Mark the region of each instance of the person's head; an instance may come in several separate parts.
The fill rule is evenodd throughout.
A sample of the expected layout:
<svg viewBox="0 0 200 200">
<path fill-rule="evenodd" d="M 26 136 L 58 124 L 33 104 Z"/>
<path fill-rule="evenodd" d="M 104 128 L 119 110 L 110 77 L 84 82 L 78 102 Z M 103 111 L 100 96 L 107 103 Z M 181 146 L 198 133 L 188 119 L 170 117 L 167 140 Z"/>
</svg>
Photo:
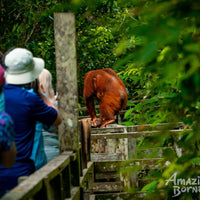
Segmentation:
<svg viewBox="0 0 200 200">
<path fill-rule="evenodd" d="M 50 72 L 47 69 L 43 69 L 39 76 L 38 75 L 39 85 L 40 91 L 46 94 L 49 99 L 53 101 L 55 100 L 55 96 L 54 91 L 52 85 L 52 76 Z"/>
<path fill-rule="evenodd" d="M 23 48 L 14 48 L 5 55 L 4 60 L 4 64 L 7 68 L 5 74 L 6 83 L 9 84 L 17 85 L 21 85 L 30 83 L 35 80 L 42 71 L 44 67 L 44 63 L 43 59 L 39 58 L 33 57 L 32 53 L 28 50 Z"/>
</svg>

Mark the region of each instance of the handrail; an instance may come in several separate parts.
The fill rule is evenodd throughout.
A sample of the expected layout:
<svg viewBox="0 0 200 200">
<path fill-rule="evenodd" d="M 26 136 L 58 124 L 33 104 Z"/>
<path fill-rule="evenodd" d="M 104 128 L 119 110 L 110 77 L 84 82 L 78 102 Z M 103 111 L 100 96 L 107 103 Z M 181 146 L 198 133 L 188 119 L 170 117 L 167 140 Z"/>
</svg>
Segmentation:
<svg viewBox="0 0 200 200">
<path fill-rule="evenodd" d="M 93 163 L 88 158 L 89 151 L 90 147 L 90 140 L 103 139 L 109 139 L 130 138 L 131 145 L 133 143 L 133 139 L 143 136 L 155 134 L 165 131 L 171 134 L 177 134 L 184 130 L 183 135 L 192 129 L 185 127 L 183 123 L 176 123 L 170 124 L 166 123 L 160 124 L 156 127 L 153 127 L 149 124 L 130 126 L 129 127 L 118 125 L 117 127 L 103 128 L 99 128 L 91 129 L 90 119 L 84 119 L 80 125 L 80 134 L 82 135 L 80 139 L 81 144 L 77 152 L 68 151 L 64 152 L 60 155 L 52 160 L 43 167 L 34 173 L 27 177 L 21 182 L 17 186 L 4 196 L 0 200 L 31 200 L 35 199 L 54 200 L 81 199 L 83 196 L 84 190 L 89 192 L 91 195 L 92 188 L 92 184 L 94 176 L 94 166 L 97 170 L 98 162 Z M 161 158 L 147 158 L 130 160 L 132 164 L 136 162 L 147 163 L 153 160 L 157 160 Z M 117 164 L 116 161 L 109 161 L 114 167 L 113 163 Z M 136 151 L 136 147 L 134 144 L 131 148 Z M 171 128 L 166 130 L 166 126 Z M 119 164 L 124 161 L 118 161 Z M 103 163 L 101 161 L 98 163 Z M 108 164 L 108 161 L 105 162 Z"/>
<path fill-rule="evenodd" d="M 40 169 L 34 173 L 29 176 L 8 193 L 4 196 L 3 196 L 1 200 L 16 200 L 39 199 L 49 199 L 47 200 L 56 199 L 64 199 L 68 197 L 70 197 L 71 183 L 70 179 L 72 171 L 70 166 L 71 166 L 74 161 L 78 158 L 73 152 L 63 152 L 62 154 L 52 160 Z M 74 177 L 78 176 L 77 172 L 73 172 L 77 174 Z"/>
<path fill-rule="evenodd" d="M 49 162 L 44 166 L 29 176 L 19 178 L 19 184 L 14 188 L 2 197 L 1 200 L 36 200 L 40 199 L 49 200 L 54 200 L 81 199 L 85 186 L 91 184 L 93 180 L 94 167 L 93 162 L 88 162 L 87 156 L 88 152 L 86 148 L 89 146 L 88 141 L 89 139 L 87 135 L 88 129 L 92 125 L 86 120 L 81 120 L 79 129 L 80 128 L 79 132 L 80 136 L 80 141 L 82 145 L 79 145 L 79 149 L 75 151 L 65 151 L 60 155 Z"/>
<path fill-rule="evenodd" d="M 186 134 L 191 131 L 191 129 L 183 130 L 185 129 L 181 129 L 179 130 L 169 130 L 153 131 L 139 131 L 123 133 L 107 133 L 99 134 L 101 133 L 95 134 L 91 134 L 91 140 L 102 139 L 113 139 L 130 138 L 136 138 L 140 137 L 153 135 L 158 134 L 162 132 L 163 133 L 170 133 L 177 134 L 184 131 L 185 135 Z"/>
</svg>

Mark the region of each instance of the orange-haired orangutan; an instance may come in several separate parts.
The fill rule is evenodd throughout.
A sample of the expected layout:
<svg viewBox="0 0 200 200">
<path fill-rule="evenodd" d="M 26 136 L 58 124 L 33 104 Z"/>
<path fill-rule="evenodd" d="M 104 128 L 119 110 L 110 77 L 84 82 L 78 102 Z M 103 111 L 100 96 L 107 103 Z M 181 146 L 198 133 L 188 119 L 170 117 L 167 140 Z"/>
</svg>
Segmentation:
<svg viewBox="0 0 200 200">
<path fill-rule="evenodd" d="M 87 72 L 84 79 L 84 90 L 83 94 L 87 108 L 88 113 L 91 117 L 93 122 L 94 127 L 98 127 L 99 126 L 104 127 L 108 124 L 114 122 L 115 120 L 114 116 L 122 109 L 126 107 L 127 101 L 127 94 L 126 89 L 122 81 L 112 69 L 106 68 L 105 69 L 95 70 Z M 97 118 L 96 115 L 94 104 L 94 98 L 97 98 L 99 102 L 100 118 Z"/>
</svg>

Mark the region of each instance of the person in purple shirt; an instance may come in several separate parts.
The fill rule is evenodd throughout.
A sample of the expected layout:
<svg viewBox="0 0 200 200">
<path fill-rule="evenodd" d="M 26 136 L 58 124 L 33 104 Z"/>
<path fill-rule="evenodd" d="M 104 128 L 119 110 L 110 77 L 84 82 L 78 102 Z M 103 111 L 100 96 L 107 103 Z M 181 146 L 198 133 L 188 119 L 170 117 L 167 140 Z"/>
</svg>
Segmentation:
<svg viewBox="0 0 200 200">
<path fill-rule="evenodd" d="M 16 153 L 16 149 L 14 141 L 14 125 L 13 121 L 10 116 L 6 113 L 5 112 L 5 107 L 3 89 L 3 85 L 5 81 L 4 78 L 4 73 L 5 71 L 1 64 L 0 65 L 0 164 L 8 168 L 13 166 L 12 165 L 15 163 Z"/>
<path fill-rule="evenodd" d="M 5 71 L 1 64 L 0 65 L 0 164 L 5 167 L 8 168 L 12 167 L 14 165 L 16 157 L 16 148 L 14 140 L 14 125 L 13 121 L 9 115 L 5 112 L 5 104 L 3 90 L 3 85 L 5 81 L 4 78 L 4 73 Z M 5 190 L 1 191 L 0 189 L 0 197 L 4 194 Z"/>
<path fill-rule="evenodd" d="M 36 83 L 38 75 L 41 73 L 44 67 L 44 63 L 43 59 L 39 58 L 33 57 L 32 53 L 26 49 L 22 48 L 15 48 L 10 51 L 5 55 L 4 60 L 4 64 L 7 69 L 5 73 L 6 84 L 4 84 L 5 108 L 6 112 L 11 116 L 14 122 L 15 128 L 15 141 L 17 152 L 16 162 L 15 165 L 8 169 L 1 165 L 0 166 L 0 190 L 9 190 L 17 186 L 18 182 L 18 177 L 23 176 L 27 176 L 34 172 L 35 168 L 34 161 L 30 158 L 31 156 L 34 139 L 36 121 L 38 121 L 49 126 L 57 127 L 61 122 L 61 117 L 59 111 L 49 99 L 39 91 L 36 93 L 32 93 L 28 92 L 25 88 L 30 87 Z"/>
</svg>

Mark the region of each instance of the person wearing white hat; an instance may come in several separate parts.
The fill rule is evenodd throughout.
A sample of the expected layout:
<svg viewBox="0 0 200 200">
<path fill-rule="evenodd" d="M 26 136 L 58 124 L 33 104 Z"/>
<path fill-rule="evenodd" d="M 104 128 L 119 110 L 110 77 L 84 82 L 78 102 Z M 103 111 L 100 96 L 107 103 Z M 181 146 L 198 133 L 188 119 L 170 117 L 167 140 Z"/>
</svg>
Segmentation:
<svg viewBox="0 0 200 200">
<path fill-rule="evenodd" d="M 27 85 L 31 87 L 32 83 L 37 80 L 38 75 L 41 73 L 45 65 L 43 59 L 34 57 L 30 51 L 24 48 L 15 48 L 5 54 L 4 60 L 4 64 L 6 68 L 5 76 L 6 84 L 4 84 L 5 108 L 7 113 L 11 115 L 15 125 L 15 142 L 17 150 L 17 156 L 15 165 L 12 168 L 8 169 L 0 165 L 0 190 L 9 190 L 17 186 L 18 177 L 23 176 L 27 176 L 34 172 L 35 170 L 34 162 L 30 158 L 32 151 L 33 143 L 34 139 L 35 127 L 36 121 L 39 121 L 49 126 L 53 126 L 57 127 L 61 122 L 61 117 L 59 112 L 52 102 L 47 99 L 42 93 L 37 94 L 28 92 L 25 88 Z"/>
</svg>

